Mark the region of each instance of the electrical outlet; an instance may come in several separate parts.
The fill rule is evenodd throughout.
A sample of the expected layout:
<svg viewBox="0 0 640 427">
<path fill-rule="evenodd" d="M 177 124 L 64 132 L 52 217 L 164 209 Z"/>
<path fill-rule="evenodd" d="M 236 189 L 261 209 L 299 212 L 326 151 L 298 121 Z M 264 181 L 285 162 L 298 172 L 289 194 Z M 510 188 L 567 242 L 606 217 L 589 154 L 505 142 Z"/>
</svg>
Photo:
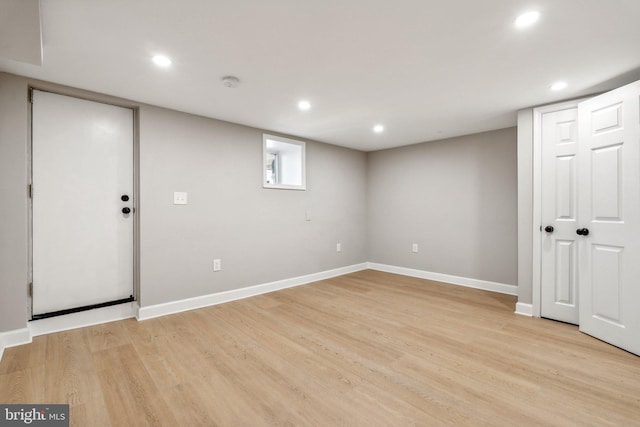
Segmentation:
<svg viewBox="0 0 640 427">
<path fill-rule="evenodd" d="M 216 271 L 220 271 L 221 269 L 221 260 L 219 259 L 214 259 L 213 264 L 213 270 Z"/>
<path fill-rule="evenodd" d="M 412 251 L 413 253 L 417 253 L 418 251 L 418 245 L 417 243 L 413 243 L 412 246 Z"/>
<path fill-rule="evenodd" d="M 186 205 L 187 203 L 187 193 L 185 192 L 174 192 L 174 205 Z"/>
<path fill-rule="evenodd" d="M 336 246 L 336 252 L 341 252 L 342 248 L 341 250 L 341 243 L 337 243 Z"/>
</svg>

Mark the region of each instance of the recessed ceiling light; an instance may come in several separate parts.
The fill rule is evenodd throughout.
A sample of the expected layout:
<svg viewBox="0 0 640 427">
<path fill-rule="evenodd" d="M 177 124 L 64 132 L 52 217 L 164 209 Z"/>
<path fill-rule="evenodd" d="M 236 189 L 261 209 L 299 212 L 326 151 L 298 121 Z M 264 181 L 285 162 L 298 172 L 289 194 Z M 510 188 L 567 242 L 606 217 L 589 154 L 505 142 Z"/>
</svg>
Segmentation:
<svg viewBox="0 0 640 427">
<path fill-rule="evenodd" d="M 514 23 L 516 27 L 521 28 L 529 27 L 530 26 L 539 20 L 541 14 L 537 11 L 529 11 L 518 16 Z"/>
<path fill-rule="evenodd" d="M 170 66 L 172 62 L 168 57 L 161 55 L 157 55 L 152 58 L 152 59 L 155 64 L 162 67 L 166 67 Z"/>
<path fill-rule="evenodd" d="M 298 108 L 301 110 L 309 110 L 311 107 L 310 101 L 302 100 L 298 102 Z"/>
<path fill-rule="evenodd" d="M 382 133 L 384 130 L 384 126 L 380 124 L 373 126 L 373 131 L 376 133 Z"/>
<path fill-rule="evenodd" d="M 559 82 L 555 82 L 551 87 L 551 90 L 558 91 L 566 88 L 568 85 L 566 82 L 562 81 L 557 81 Z"/>
</svg>

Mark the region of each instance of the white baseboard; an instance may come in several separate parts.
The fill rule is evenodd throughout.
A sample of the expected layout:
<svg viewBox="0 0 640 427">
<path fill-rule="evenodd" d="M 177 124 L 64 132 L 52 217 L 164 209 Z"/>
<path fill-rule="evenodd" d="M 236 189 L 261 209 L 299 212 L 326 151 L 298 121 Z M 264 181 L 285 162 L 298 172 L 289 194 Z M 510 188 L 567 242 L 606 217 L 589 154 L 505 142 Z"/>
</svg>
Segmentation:
<svg viewBox="0 0 640 427">
<path fill-rule="evenodd" d="M 363 263 L 273 282 L 170 302 L 144 307 L 140 307 L 134 302 L 55 317 L 28 322 L 28 328 L 0 333 L 0 361 L 5 348 L 30 343 L 33 336 L 47 334 L 135 317 L 139 320 L 143 320 L 246 298 L 331 278 L 367 269 L 375 270 L 431 280 L 517 296 L 517 286 L 468 278 L 375 263 Z M 516 303 L 516 313 L 531 316 L 532 308 L 530 304 Z"/>
<path fill-rule="evenodd" d="M 66 315 L 31 321 L 28 324 L 28 329 L 32 336 L 36 336 L 100 324 L 136 317 L 137 305 L 135 302 L 130 302 L 121 304 L 100 308 L 74 313 Z"/>
<path fill-rule="evenodd" d="M 248 287 L 211 294 L 175 301 L 139 308 L 137 319 L 144 320 L 166 315 L 223 303 L 259 295 L 283 289 L 302 285 L 334 277 L 367 269 L 368 263 L 362 263 L 317 273 L 272 282 Z"/>
<path fill-rule="evenodd" d="M 5 348 L 10 347 L 31 343 L 32 337 L 27 327 L 22 329 L 19 329 L 0 333 L 0 361 L 2 360 L 2 356 Z"/>
<path fill-rule="evenodd" d="M 513 285 L 456 276 L 420 270 L 406 268 L 375 263 L 367 263 L 369 269 L 397 274 L 413 277 L 420 278 L 442 282 L 489 291 L 511 295 L 517 295 L 517 286 Z"/>
<path fill-rule="evenodd" d="M 518 302 L 516 305 L 515 313 L 520 315 L 532 317 L 533 315 L 533 308 L 532 304 Z"/>
</svg>

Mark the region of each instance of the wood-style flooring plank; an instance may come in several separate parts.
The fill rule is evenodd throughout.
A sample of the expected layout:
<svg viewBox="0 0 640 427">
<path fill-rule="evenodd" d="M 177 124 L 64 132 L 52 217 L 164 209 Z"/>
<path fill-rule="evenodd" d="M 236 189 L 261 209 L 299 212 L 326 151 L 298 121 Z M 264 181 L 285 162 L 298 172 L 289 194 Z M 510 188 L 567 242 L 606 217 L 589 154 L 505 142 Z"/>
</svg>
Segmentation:
<svg viewBox="0 0 640 427">
<path fill-rule="evenodd" d="M 132 344 L 126 344 L 93 353 L 96 368 L 110 422 L 113 426 L 133 425 L 144 426 L 148 425 L 153 426 L 174 425 L 178 424 L 169 405 L 157 388 Z"/>
</svg>

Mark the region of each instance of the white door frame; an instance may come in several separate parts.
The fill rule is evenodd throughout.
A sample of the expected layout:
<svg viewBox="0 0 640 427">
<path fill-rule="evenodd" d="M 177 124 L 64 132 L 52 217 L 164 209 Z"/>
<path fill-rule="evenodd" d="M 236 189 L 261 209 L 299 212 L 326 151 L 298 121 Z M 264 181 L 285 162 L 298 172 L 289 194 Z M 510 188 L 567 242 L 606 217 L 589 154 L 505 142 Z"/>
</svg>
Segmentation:
<svg viewBox="0 0 640 427">
<path fill-rule="evenodd" d="M 49 85 L 30 84 L 28 90 L 29 103 L 28 116 L 28 131 L 27 156 L 28 160 L 27 169 L 29 191 L 31 191 L 33 180 L 33 146 L 32 123 L 33 118 L 32 109 L 32 91 L 36 90 L 119 107 L 131 109 L 133 113 L 133 185 L 132 209 L 137 213 L 133 216 L 133 261 L 133 286 L 132 293 L 134 300 L 133 304 L 139 305 L 139 281 L 140 277 L 139 262 L 140 258 L 139 231 L 140 218 L 139 209 L 139 123 L 139 106 L 133 103 L 105 96 L 104 98 L 98 95 L 87 94 L 79 90 L 68 90 L 56 87 L 52 89 Z M 28 281 L 29 285 L 27 303 L 28 322 L 32 320 L 33 312 L 33 204 L 33 199 L 29 193 L 28 202 Z"/>
<path fill-rule="evenodd" d="M 565 102 L 533 108 L 533 185 L 532 240 L 533 244 L 532 275 L 532 316 L 537 317 L 541 317 L 541 278 L 542 258 L 541 254 L 543 233 L 541 232 L 542 220 L 542 123 L 543 114 L 560 111 L 572 108 L 577 108 L 580 102 L 590 98 L 582 98 Z"/>
</svg>

